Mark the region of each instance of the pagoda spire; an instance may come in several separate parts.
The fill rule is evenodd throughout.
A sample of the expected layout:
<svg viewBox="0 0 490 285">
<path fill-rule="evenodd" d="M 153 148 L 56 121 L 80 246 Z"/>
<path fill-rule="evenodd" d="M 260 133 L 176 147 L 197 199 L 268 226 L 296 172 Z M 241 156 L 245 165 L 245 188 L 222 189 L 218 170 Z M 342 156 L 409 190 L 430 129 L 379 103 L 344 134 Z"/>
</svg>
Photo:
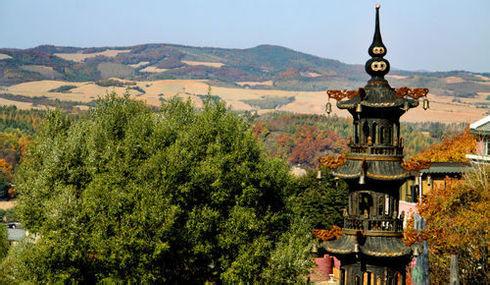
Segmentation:
<svg viewBox="0 0 490 285">
<path fill-rule="evenodd" d="M 389 61 L 383 58 L 387 52 L 387 48 L 383 43 L 380 28 L 379 12 L 380 6 L 378 3 L 375 8 L 376 8 L 375 33 L 374 33 L 373 40 L 369 48 L 368 52 L 371 57 L 366 63 L 365 66 L 366 72 L 374 78 L 378 79 L 382 78 L 389 72 L 390 66 Z"/>
<path fill-rule="evenodd" d="M 387 51 L 386 47 L 383 43 L 381 34 L 380 29 L 379 12 L 380 6 L 378 3 L 375 7 L 376 11 L 375 28 L 375 32 L 373 37 L 373 41 L 369 48 L 368 53 L 373 57 L 382 57 L 386 55 Z M 378 49 L 381 47 L 383 49 Z"/>
</svg>

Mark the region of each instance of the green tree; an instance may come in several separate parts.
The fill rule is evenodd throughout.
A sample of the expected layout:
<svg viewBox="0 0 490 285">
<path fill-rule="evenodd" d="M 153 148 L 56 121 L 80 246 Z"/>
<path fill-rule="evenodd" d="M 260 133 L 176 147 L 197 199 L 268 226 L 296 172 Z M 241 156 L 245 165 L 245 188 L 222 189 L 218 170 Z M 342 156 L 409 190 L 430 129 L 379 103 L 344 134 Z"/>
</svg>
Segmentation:
<svg viewBox="0 0 490 285">
<path fill-rule="evenodd" d="M 343 220 L 342 213 L 342 209 L 346 207 L 347 198 L 348 193 L 346 185 L 343 181 L 334 178 L 327 169 L 322 169 L 322 175 L 318 179 L 316 171 L 308 171 L 306 176 L 298 178 L 296 189 L 296 194 L 290 196 L 288 204 L 293 214 L 297 219 L 301 219 L 308 224 L 308 229 L 317 228 L 329 228 L 334 225 L 339 225 Z"/>
<path fill-rule="evenodd" d="M 0 260 L 1 260 L 6 257 L 7 254 L 9 249 L 10 244 L 9 246 L 7 227 L 3 224 L 0 224 Z"/>
<path fill-rule="evenodd" d="M 249 125 L 237 115 L 229 111 L 220 103 L 207 102 L 202 111 L 197 110 L 188 102 L 172 100 L 163 105 L 159 113 L 153 113 L 143 103 L 111 95 L 99 101 L 88 117 L 75 121 L 60 112 L 51 112 L 31 144 L 16 176 L 16 185 L 19 196 L 17 214 L 29 231 L 39 237 L 35 242 L 25 242 L 15 248 L 3 264 L 2 269 L 9 274 L 9 283 L 34 282 L 63 282 L 94 283 L 108 280 L 141 283 L 202 283 L 206 281 L 219 281 L 227 283 L 255 283 L 267 280 L 300 280 L 308 264 L 304 253 L 309 241 L 309 229 L 297 230 L 291 213 L 286 206 L 296 184 L 289 175 L 287 166 L 283 161 L 268 158 L 253 136 Z M 289 258 L 302 257 L 301 261 L 288 267 L 279 267 L 278 257 L 298 235 L 303 238 L 292 246 L 301 252 L 297 255 L 290 250 Z M 273 268 L 284 268 L 278 277 L 272 277 Z"/>
<path fill-rule="evenodd" d="M 313 244 L 309 222 L 305 219 L 298 218 L 292 225 L 291 230 L 282 235 L 276 247 L 272 252 L 267 266 L 262 274 L 264 283 L 267 284 L 303 284 L 307 283 L 307 275 L 313 263 L 311 257 L 311 249 Z"/>
</svg>

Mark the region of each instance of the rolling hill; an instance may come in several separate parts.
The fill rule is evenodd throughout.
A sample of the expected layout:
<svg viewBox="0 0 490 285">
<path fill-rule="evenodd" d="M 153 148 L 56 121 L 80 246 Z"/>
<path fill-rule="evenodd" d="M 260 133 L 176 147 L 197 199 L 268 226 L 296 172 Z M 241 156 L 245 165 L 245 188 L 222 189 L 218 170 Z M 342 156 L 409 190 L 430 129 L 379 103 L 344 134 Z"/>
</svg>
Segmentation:
<svg viewBox="0 0 490 285">
<path fill-rule="evenodd" d="M 0 103 L 7 104 L 22 102 L 22 107 L 55 106 L 54 100 L 72 102 L 64 106 L 86 106 L 110 89 L 122 92 L 128 88 L 131 94 L 153 105 L 158 105 L 165 97 L 178 94 L 189 97 L 199 103 L 207 91 L 207 85 L 212 86 L 215 94 L 229 103 L 233 108 L 241 110 L 278 110 L 321 113 L 325 99 L 323 91 L 327 89 L 357 88 L 364 85 L 368 78 L 362 65 L 352 65 L 303 53 L 279 46 L 263 45 L 246 49 L 233 49 L 196 47 L 168 44 L 145 44 L 133 46 L 85 48 L 44 45 L 29 49 L 0 49 Z M 392 86 L 427 87 L 436 107 L 445 114 L 429 117 L 439 121 L 443 116 L 450 117 L 450 121 L 458 120 L 469 121 L 488 112 L 490 105 L 490 74 L 461 71 L 439 72 L 417 72 L 393 70 L 387 78 Z"/>
<path fill-rule="evenodd" d="M 0 85 L 10 85 L 30 81 L 42 80 L 93 81 L 114 77 L 132 80 L 187 79 L 201 79 L 212 80 L 228 86 L 256 87 L 287 90 L 318 91 L 330 88 L 355 88 L 363 84 L 367 79 L 363 65 L 352 65 L 299 52 L 281 46 L 263 45 L 246 49 L 232 49 L 195 47 L 167 44 L 146 44 L 128 47 L 110 47 L 90 48 L 62 47 L 45 45 L 30 49 L 0 49 Z M 427 87 L 441 94 L 462 97 L 471 97 L 476 92 L 490 92 L 490 85 L 483 78 L 490 75 L 462 71 L 440 72 L 413 72 L 397 70 L 391 72 L 393 85 L 402 84 L 413 86 Z M 271 80 L 273 84 L 260 84 Z"/>
</svg>

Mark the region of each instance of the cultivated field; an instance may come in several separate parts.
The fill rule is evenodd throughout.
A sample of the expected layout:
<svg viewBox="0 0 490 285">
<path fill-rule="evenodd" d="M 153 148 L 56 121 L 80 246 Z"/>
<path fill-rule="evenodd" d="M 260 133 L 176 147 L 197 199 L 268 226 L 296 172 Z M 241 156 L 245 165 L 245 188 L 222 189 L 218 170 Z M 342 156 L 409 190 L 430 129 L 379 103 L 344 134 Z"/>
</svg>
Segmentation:
<svg viewBox="0 0 490 285">
<path fill-rule="evenodd" d="M 189 61 L 183 60 L 182 62 L 188 65 L 197 66 L 206 66 L 210 67 L 219 68 L 223 66 L 225 64 L 218 62 L 212 62 L 194 61 Z"/>
<path fill-rule="evenodd" d="M 88 58 L 92 58 L 97 56 L 114 57 L 118 55 L 120 53 L 126 53 L 132 51 L 130 50 L 114 50 L 108 49 L 101 52 L 89 53 L 56 53 L 55 55 L 66 60 L 76 61 L 77 62 L 81 62 Z"/>
<path fill-rule="evenodd" d="M 169 69 L 164 69 L 153 66 L 148 66 L 144 68 L 138 71 L 141 71 L 139 72 L 154 73 L 159 73 L 167 71 Z M 141 62 L 137 64 L 135 65 L 140 65 L 141 63 Z"/>
<path fill-rule="evenodd" d="M 50 80 L 44 80 L 18 84 L 8 87 L 1 88 L 2 93 L 7 93 L 29 97 L 36 97 L 43 96 L 64 101 L 73 101 L 87 103 L 93 101 L 111 91 L 121 94 L 127 91 L 135 98 L 153 106 L 160 106 L 161 100 L 176 96 L 191 99 L 197 106 L 201 106 L 203 97 L 208 93 L 208 83 L 204 80 L 173 80 L 139 81 L 129 87 L 137 87 L 145 93 L 133 89 L 129 90 L 124 87 L 101 87 L 92 82 L 69 82 Z M 306 113 L 323 114 L 327 98 L 325 92 L 301 92 L 277 90 L 235 88 L 212 86 L 211 95 L 218 96 L 226 102 L 231 109 L 238 110 L 254 110 L 260 113 L 278 110 L 299 113 Z M 477 108 L 478 104 L 486 101 L 487 93 L 480 93 L 474 98 L 464 98 L 454 101 L 454 97 L 428 95 L 432 106 L 425 112 L 421 107 L 411 110 L 401 120 L 412 122 L 432 121 L 447 122 L 473 122 L 484 116 L 488 109 L 482 108 Z M 268 100 L 276 100 L 281 97 L 288 98 L 294 98 L 294 100 L 283 100 L 286 104 L 277 106 L 273 109 L 262 109 L 256 105 L 252 106 L 245 102 L 262 102 L 267 103 Z M 15 105 L 23 109 L 31 108 L 33 104 L 12 100 L 1 99 L 0 104 Z M 77 86 L 65 93 L 53 92 L 49 91 L 64 85 L 72 85 Z M 332 115 L 347 117 L 349 112 L 338 110 L 335 106 L 334 100 L 332 100 L 333 110 Z M 271 104 L 262 104 L 266 106 Z"/>
</svg>

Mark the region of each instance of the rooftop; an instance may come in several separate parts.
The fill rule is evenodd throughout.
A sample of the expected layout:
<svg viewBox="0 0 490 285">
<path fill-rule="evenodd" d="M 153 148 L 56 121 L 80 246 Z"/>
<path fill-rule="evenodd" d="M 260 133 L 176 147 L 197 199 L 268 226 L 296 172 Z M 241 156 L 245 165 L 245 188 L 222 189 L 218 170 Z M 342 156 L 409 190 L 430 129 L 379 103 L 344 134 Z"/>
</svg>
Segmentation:
<svg viewBox="0 0 490 285">
<path fill-rule="evenodd" d="M 21 241 L 26 235 L 26 230 L 18 228 L 7 228 L 8 236 L 8 241 Z"/>
<path fill-rule="evenodd" d="M 422 169 L 420 172 L 425 174 L 432 173 L 445 173 L 449 174 L 456 173 L 463 173 L 471 168 L 470 164 L 458 162 L 434 162 L 433 164 L 432 162 L 430 167 L 426 169 Z"/>
<path fill-rule="evenodd" d="M 490 134 L 490 115 L 489 115 L 471 124 L 470 123 L 470 128 L 473 133 L 484 134 Z"/>
</svg>

